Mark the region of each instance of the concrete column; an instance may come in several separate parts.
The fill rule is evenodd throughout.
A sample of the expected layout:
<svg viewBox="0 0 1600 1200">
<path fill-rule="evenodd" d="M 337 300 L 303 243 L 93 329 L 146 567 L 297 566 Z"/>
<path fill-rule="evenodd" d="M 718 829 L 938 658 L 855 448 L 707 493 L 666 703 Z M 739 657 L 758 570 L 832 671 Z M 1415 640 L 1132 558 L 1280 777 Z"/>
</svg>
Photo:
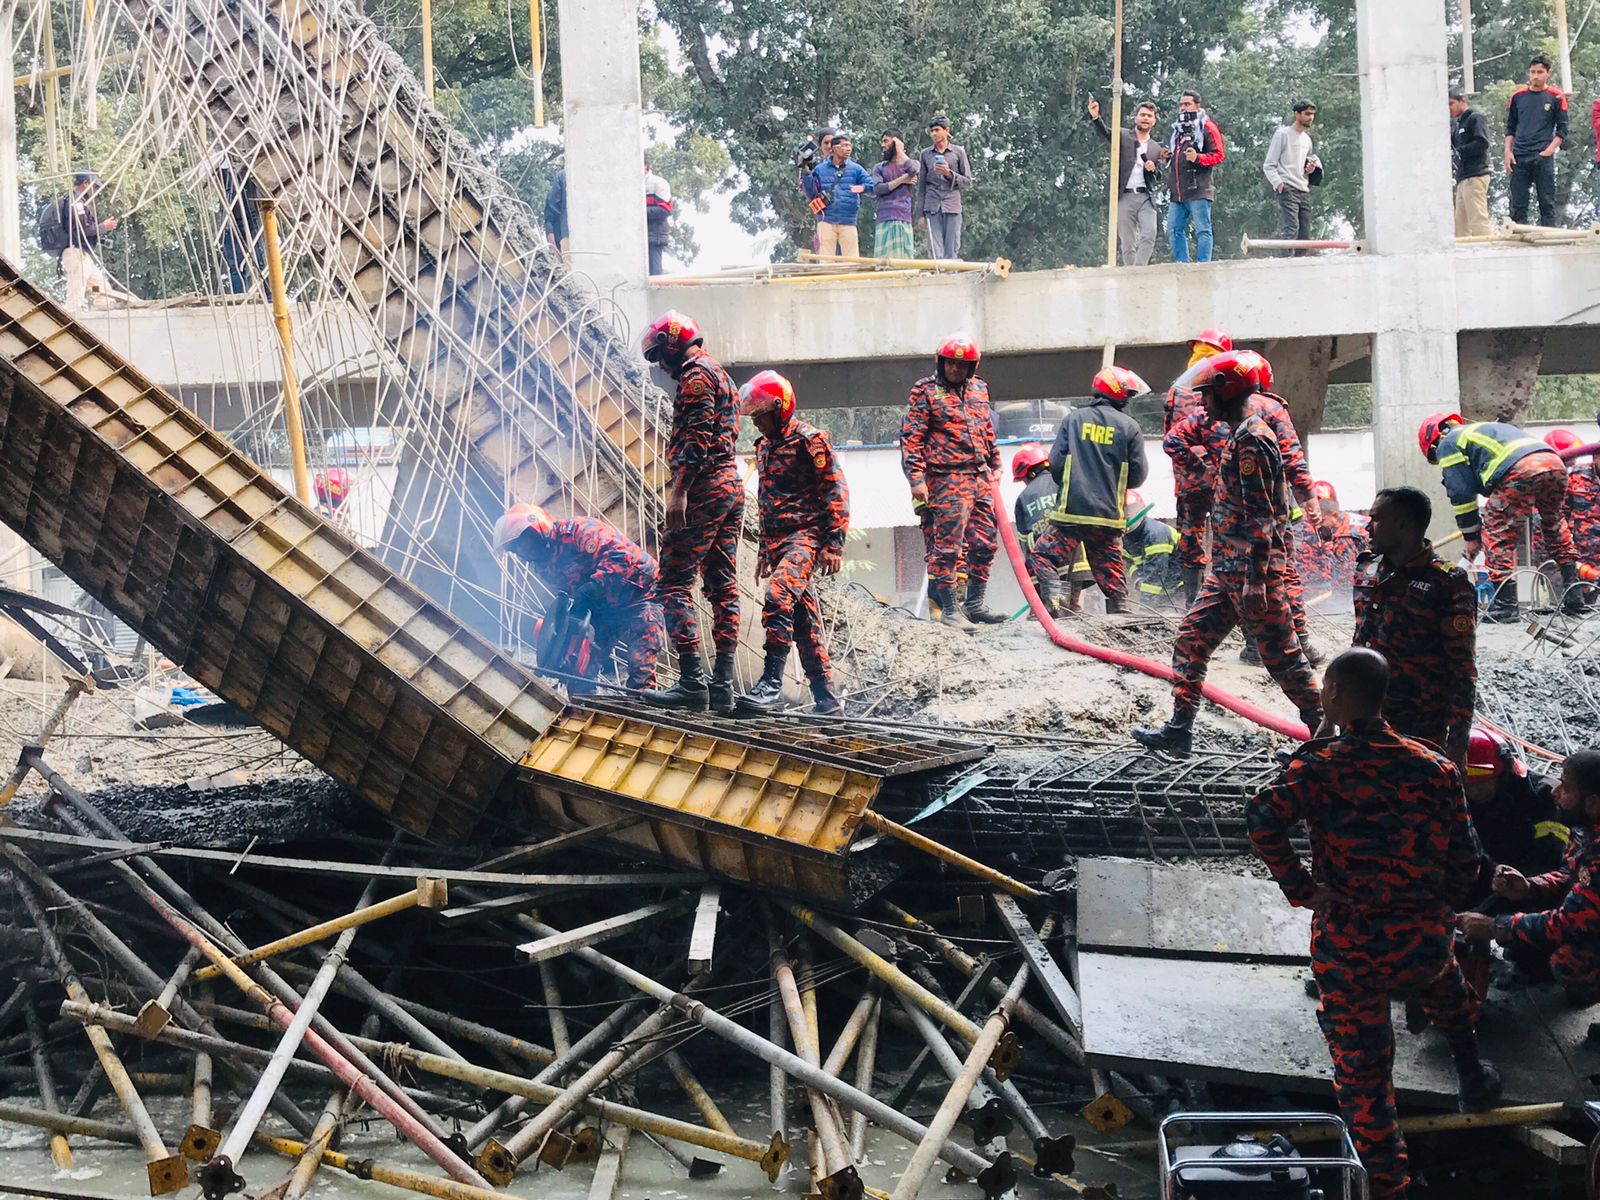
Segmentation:
<svg viewBox="0 0 1600 1200">
<path fill-rule="evenodd" d="M 20 199 L 14 64 L 15 46 L 15 0 L 0 0 L 0 255 L 20 265 L 22 254 L 20 216 Z"/>
<path fill-rule="evenodd" d="M 1541 328 L 1517 330 L 1474 331 L 1461 337 L 1458 356 L 1461 404 L 1459 411 L 1470 420 L 1518 421 L 1532 402 L 1538 378 L 1546 330 Z"/>
<path fill-rule="evenodd" d="M 637 4 L 632 0 L 559 0 L 567 200 L 572 269 L 594 281 L 601 296 L 614 300 L 629 323 L 628 333 L 637 338 L 647 320 L 645 290 L 648 265 L 643 197 L 643 150 Z"/>
<path fill-rule="evenodd" d="M 1415 433 L 1422 418 L 1432 411 L 1455 409 L 1460 399 L 1456 339 L 1455 267 L 1448 123 L 1445 5 L 1432 3 L 1393 4 L 1392 0 L 1357 0 L 1366 247 L 1376 261 L 1374 303 L 1377 318 L 1372 357 L 1376 473 L 1379 487 L 1408 483 L 1424 488 L 1443 517 L 1441 529 L 1449 524 L 1438 472 L 1420 456 Z"/>
<path fill-rule="evenodd" d="M 1309 438 L 1321 428 L 1325 411 L 1333 345 L 1333 338 L 1273 339 L 1266 344 L 1265 353 L 1273 368 L 1275 391 L 1285 399 L 1297 432 L 1310 455 Z"/>
</svg>

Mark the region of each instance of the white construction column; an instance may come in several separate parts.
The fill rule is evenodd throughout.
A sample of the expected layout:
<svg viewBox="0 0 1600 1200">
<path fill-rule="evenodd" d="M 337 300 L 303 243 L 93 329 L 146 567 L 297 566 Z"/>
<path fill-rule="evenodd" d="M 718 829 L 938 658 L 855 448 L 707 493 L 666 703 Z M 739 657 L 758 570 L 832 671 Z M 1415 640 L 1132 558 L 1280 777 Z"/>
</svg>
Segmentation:
<svg viewBox="0 0 1600 1200">
<path fill-rule="evenodd" d="M 1430 412 L 1457 409 L 1459 397 L 1456 325 L 1455 256 L 1448 119 L 1445 5 L 1437 3 L 1394 4 L 1391 0 L 1357 0 L 1366 250 L 1374 258 L 1376 329 L 1372 358 L 1377 486 L 1419 485 L 1433 499 L 1444 529 L 1450 526 L 1437 471 L 1420 456 L 1417 440 L 1418 423 Z"/>
<path fill-rule="evenodd" d="M 637 5 L 631 0 L 559 0 L 567 205 L 573 270 L 592 279 L 602 297 L 613 299 L 627 319 L 631 336 L 638 338 L 646 321 L 644 292 L 648 267 L 643 191 L 643 141 Z"/>
</svg>

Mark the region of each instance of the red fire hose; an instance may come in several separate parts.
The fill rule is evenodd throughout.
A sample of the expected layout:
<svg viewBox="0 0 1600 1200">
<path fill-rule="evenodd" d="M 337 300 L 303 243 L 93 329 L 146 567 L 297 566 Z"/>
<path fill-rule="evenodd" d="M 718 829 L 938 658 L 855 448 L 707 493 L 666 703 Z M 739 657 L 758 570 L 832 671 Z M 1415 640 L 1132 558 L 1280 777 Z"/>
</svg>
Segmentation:
<svg viewBox="0 0 1600 1200">
<path fill-rule="evenodd" d="M 1562 459 L 1569 462 L 1588 455 L 1600 455 L 1600 442 L 1595 442 L 1574 447 L 1564 451 L 1557 452 Z"/>
<path fill-rule="evenodd" d="M 1061 648 L 1115 665 L 1138 671 L 1170 683 L 1174 673 L 1168 665 L 1123 651 L 1100 647 L 1073 637 L 1060 629 L 1044 607 L 1028 574 L 1023 553 L 1003 500 L 999 479 L 994 479 L 991 485 L 992 500 L 998 525 L 1017 580 L 1034 614 L 1051 640 Z M 1201 691 L 1206 699 L 1276 733 L 1300 741 L 1308 740 L 1310 732 L 1303 723 L 1276 715 L 1261 707 L 1241 699 L 1210 684 L 1205 684 Z"/>
</svg>

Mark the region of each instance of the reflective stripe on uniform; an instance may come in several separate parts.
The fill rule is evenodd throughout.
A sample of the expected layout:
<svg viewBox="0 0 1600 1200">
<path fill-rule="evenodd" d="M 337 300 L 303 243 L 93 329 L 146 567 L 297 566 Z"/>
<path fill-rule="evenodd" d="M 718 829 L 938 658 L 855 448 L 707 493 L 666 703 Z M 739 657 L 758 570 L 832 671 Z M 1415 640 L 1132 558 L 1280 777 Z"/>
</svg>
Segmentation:
<svg viewBox="0 0 1600 1200">
<path fill-rule="evenodd" d="M 1490 455 L 1488 462 L 1479 472 L 1480 481 L 1485 489 L 1504 461 L 1510 454 L 1525 447 L 1544 445 L 1539 439 L 1524 437 L 1503 444 L 1490 436 L 1476 433 L 1483 423 L 1462 426 L 1457 445 L 1469 444 L 1475 445 L 1487 451 Z M 1449 461 L 1439 463 L 1442 467 L 1466 460 L 1463 454 L 1459 459 L 1453 455 Z"/>
<path fill-rule="evenodd" d="M 1120 466 L 1116 490 L 1117 500 L 1117 515 L 1113 517 L 1101 517 L 1069 513 L 1068 508 L 1072 459 L 1069 454 L 1063 465 L 1063 475 L 1056 508 L 1049 519 L 1060 524 L 1117 528 L 1120 532 L 1126 529 L 1124 499 L 1127 483 L 1128 466 L 1126 462 Z"/>
<path fill-rule="evenodd" d="M 1553 837 L 1566 845 L 1570 840 L 1570 830 L 1568 826 L 1558 821 L 1547 820 L 1538 822 L 1534 826 L 1534 837 Z"/>
</svg>

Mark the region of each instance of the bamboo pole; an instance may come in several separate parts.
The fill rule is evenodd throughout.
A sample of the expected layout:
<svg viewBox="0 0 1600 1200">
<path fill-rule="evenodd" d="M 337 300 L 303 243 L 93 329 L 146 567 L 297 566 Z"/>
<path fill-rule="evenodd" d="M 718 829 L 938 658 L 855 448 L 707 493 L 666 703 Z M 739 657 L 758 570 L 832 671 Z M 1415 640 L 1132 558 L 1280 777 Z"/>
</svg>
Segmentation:
<svg viewBox="0 0 1600 1200">
<path fill-rule="evenodd" d="M 1110 138 L 1110 172 L 1108 195 L 1107 267 L 1117 266 L 1117 242 L 1118 208 L 1121 186 L 1121 152 L 1122 106 L 1124 84 L 1122 76 L 1123 0 L 1114 0 L 1113 43 L 1113 69 L 1111 85 Z M 1108 342 L 1107 366 L 1111 355 Z"/>
<path fill-rule="evenodd" d="M 304 1150 L 283 1187 L 281 1200 L 300 1200 L 312 1186 L 317 1168 L 323 1164 L 323 1152 L 330 1148 L 333 1136 L 342 1123 L 346 1101 L 350 1093 L 340 1086 L 331 1092 L 320 1115 L 316 1126 L 306 1142 Z"/>
<path fill-rule="evenodd" d="M 263 237 L 268 263 L 268 271 L 274 319 L 279 337 L 281 356 L 285 418 L 296 496 L 308 507 L 314 504 L 306 456 L 305 434 L 294 351 L 292 324 L 288 306 L 275 203 L 273 199 L 261 199 Z"/>
<path fill-rule="evenodd" d="M 797 252 L 797 261 L 804 263 L 829 264 L 845 263 L 952 273 L 977 273 L 992 272 L 1003 278 L 1009 274 L 1012 265 L 1009 259 L 998 258 L 992 262 L 859 256 L 825 256 L 815 251 L 803 249 Z"/>
<path fill-rule="evenodd" d="M 430 104 L 435 101 L 434 78 L 432 0 L 421 0 L 422 75 L 426 95 Z"/>
<path fill-rule="evenodd" d="M 96 0 L 84 0 L 84 35 L 82 40 L 83 60 L 82 84 L 85 128 L 92 132 L 99 130 L 97 99 L 99 68 L 95 38 Z"/>
<path fill-rule="evenodd" d="M 1463 89 L 1466 95 L 1470 97 L 1475 92 L 1474 25 L 1471 0 L 1459 0 L 1461 28 L 1462 73 Z"/>
<path fill-rule="evenodd" d="M 534 112 L 533 123 L 536 128 L 543 128 L 545 124 L 543 83 L 544 57 L 541 0 L 529 0 L 529 17 L 531 41 L 530 58 L 530 70 L 532 78 Z"/>
<path fill-rule="evenodd" d="M 13 83 L 16 88 L 31 87 L 49 80 L 69 77 L 82 68 L 83 64 L 69 64 L 48 69 L 44 69 L 14 78 Z M 98 66 L 103 68 L 132 62 L 136 57 L 133 52 L 122 52 L 99 59 Z"/>
<path fill-rule="evenodd" d="M 1043 894 L 1031 887 L 982 863 L 890 819 L 868 808 L 862 814 L 862 821 L 873 828 L 956 867 L 1015 896 L 1031 899 L 1043 899 Z"/>
<path fill-rule="evenodd" d="M 418 879 L 416 887 L 409 892 L 358 909 L 264 944 L 231 959 L 238 966 L 247 966 L 295 949 L 299 949 L 388 916 L 407 911 L 414 907 L 439 908 L 446 904 L 443 881 L 422 877 Z M 218 967 L 208 966 L 194 973 L 195 983 L 204 983 L 215 979 L 223 973 Z"/>
<path fill-rule="evenodd" d="M 64 172 L 60 143 L 60 91 L 55 52 L 53 29 L 52 2 L 43 4 L 43 17 L 42 36 L 45 73 L 44 114 L 46 141 L 46 171 L 53 178 L 59 178 Z"/>
</svg>

